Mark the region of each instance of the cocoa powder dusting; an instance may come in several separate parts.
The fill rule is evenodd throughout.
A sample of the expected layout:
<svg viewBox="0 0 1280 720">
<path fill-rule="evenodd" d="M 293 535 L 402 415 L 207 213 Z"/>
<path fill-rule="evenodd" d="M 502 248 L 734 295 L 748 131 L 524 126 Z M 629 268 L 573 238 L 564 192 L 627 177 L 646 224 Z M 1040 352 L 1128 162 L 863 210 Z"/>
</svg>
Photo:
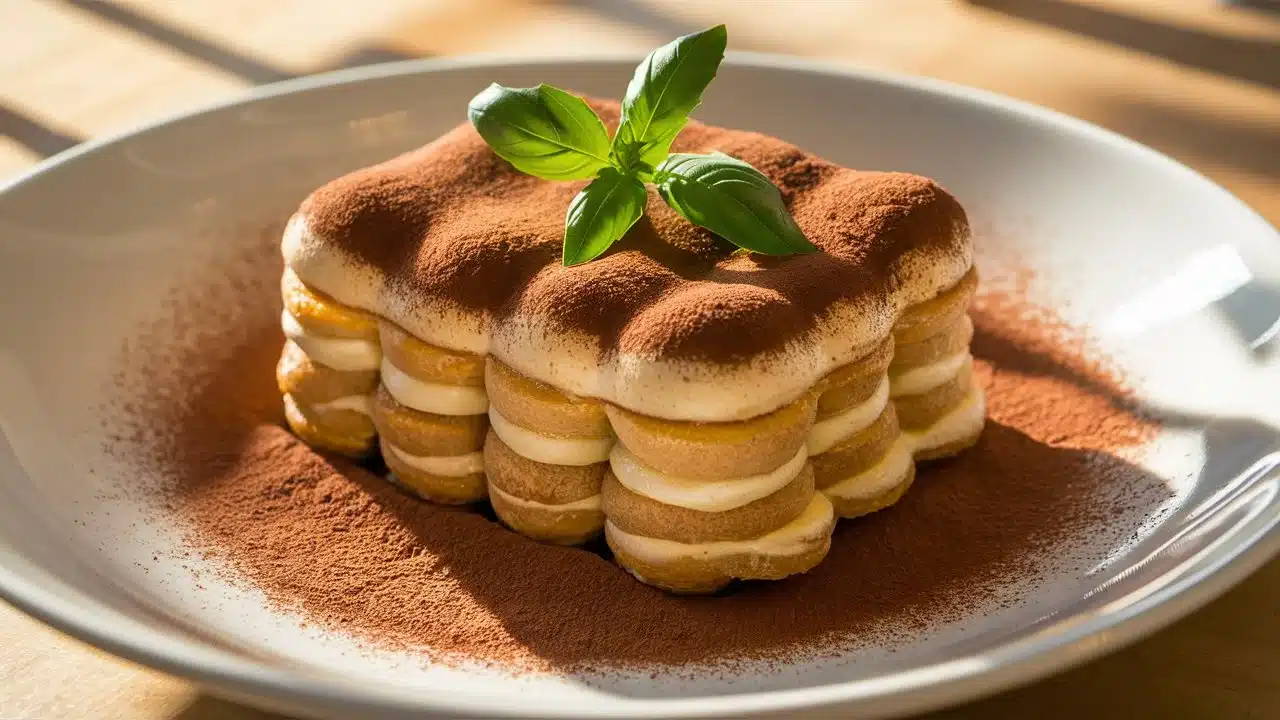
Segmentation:
<svg viewBox="0 0 1280 720">
<path fill-rule="evenodd" d="M 822 253 L 777 257 L 738 253 L 733 245 L 682 219 L 650 189 L 646 213 L 631 231 L 597 260 L 568 268 L 560 264 L 565 209 L 586 182 L 549 182 L 520 173 L 495 154 L 467 122 L 424 147 L 387 162 L 343 176 L 315 191 L 299 208 L 311 230 L 360 261 L 379 268 L 400 297 L 445 302 L 503 317 L 518 312 L 556 322 L 560 327 L 597 338 L 603 351 L 620 350 L 648 357 L 683 358 L 730 363 L 775 353 L 811 331 L 836 302 L 857 298 L 881 301 L 888 289 L 911 281 L 900 261 L 911 250 L 956 266 L 968 249 L 968 220 L 958 201 L 931 179 L 906 173 L 862 172 L 841 168 L 777 138 L 690 121 L 672 146 L 677 152 L 724 152 L 753 164 L 778 186 L 795 220 Z M 608 127 L 616 127 L 620 110 L 617 102 L 588 99 Z"/>
<path fill-rule="evenodd" d="M 913 635 L 968 616 L 1012 586 L 1025 598 L 1052 557 L 1099 532 L 1126 538 L 1136 527 L 1116 525 L 1120 509 L 1154 506 L 1168 494 L 1160 480 L 1115 454 L 1149 439 L 1157 429 L 1132 409 L 1130 397 L 1104 364 L 1086 355 L 1078 334 L 1014 294 L 983 294 L 976 302 L 974 352 L 989 401 L 989 422 L 980 444 L 956 459 L 925 465 L 902 503 L 866 518 L 839 523 L 828 559 L 806 575 L 774 583 L 743 584 L 717 597 L 672 597 L 638 582 L 596 551 L 542 545 L 509 532 L 482 513 L 436 507 L 402 493 L 371 469 L 316 453 L 282 429 L 272 369 L 281 343 L 274 289 L 280 265 L 272 244 L 237 271 L 254 279 L 174 303 L 173 315 L 136 342 L 120 386 L 132 400 L 115 448 L 166 481 L 161 491 L 189 530 L 189 541 L 234 581 L 255 584 L 281 609 L 300 612 L 308 621 L 385 647 L 420 650 L 438 661 L 481 660 L 524 669 L 572 670 L 809 657 L 866 645 L 907 642 Z"/>
</svg>

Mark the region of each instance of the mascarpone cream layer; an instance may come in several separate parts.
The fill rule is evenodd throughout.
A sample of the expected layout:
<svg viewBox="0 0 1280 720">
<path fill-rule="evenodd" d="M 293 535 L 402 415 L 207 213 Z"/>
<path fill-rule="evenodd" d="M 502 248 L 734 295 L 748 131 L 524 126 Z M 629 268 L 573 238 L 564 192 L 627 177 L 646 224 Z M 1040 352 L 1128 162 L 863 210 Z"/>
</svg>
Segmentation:
<svg viewBox="0 0 1280 720">
<path fill-rule="evenodd" d="M 556 512 L 587 511 L 599 511 L 602 506 L 602 496 L 599 494 L 568 503 L 560 504 L 546 504 L 517 497 L 503 491 L 490 482 L 488 489 L 490 494 L 498 497 L 512 505 L 526 509 Z"/>
<path fill-rule="evenodd" d="M 886 337 L 905 308 L 927 300 L 959 281 L 972 265 L 972 249 L 958 223 L 948 250 L 909 250 L 888 271 L 911 280 L 887 295 L 869 295 L 833 305 L 818 321 L 816 331 L 796 339 L 778 351 L 735 364 L 642 355 L 622 351 L 602 353 L 598 337 L 566 329 L 538 315 L 520 314 L 499 320 L 482 311 L 469 309 L 427 294 L 411 294 L 396 290 L 377 268 L 357 260 L 327 240 L 311 233 L 303 216 L 297 215 L 289 223 L 282 242 L 283 258 L 303 282 L 345 304 L 377 314 L 401 326 L 426 343 L 451 350 L 492 355 L 523 374 L 574 395 L 597 398 L 652 417 L 674 420 L 717 422 L 741 420 L 770 412 L 799 398 L 828 373 L 855 360 Z M 679 292 L 639 311 L 648 316 L 660 317 L 679 310 Z M 625 327 L 618 344 L 626 347 L 627 333 Z"/>
<path fill-rule="evenodd" d="M 488 396 L 482 387 L 443 384 L 424 381 L 414 377 L 399 369 L 384 357 L 381 363 L 381 381 L 395 400 L 401 404 L 419 411 L 451 416 L 484 414 L 489 408 Z"/>
<path fill-rule="evenodd" d="M 967 366 L 972 365 L 972 356 L 967 350 L 926 365 L 916 367 L 894 376 L 891 383 L 892 387 L 890 395 L 894 398 L 921 394 L 940 386 L 955 378 Z"/>
<path fill-rule="evenodd" d="M 985 422 L 985 393 L 976 383 L 966 395 L 961 403 L 925 430 L 913 433 L 904 433 L 904 437 L 911 437 L 913 452 L 929 450 L 970 438 L 981 430 Z"/>
<path fill-rule="evenodd" d="M 371 416 L 373 411 L 372 395 L 351 395 L 342 397 L 329 401 L 313 404 L 312 408 L 317 411 L 338 410 L 349 410 Z"/>
<path fill-rule="evenodd" d="M 283 310 L 281 318 L 281 325 L 285 335 L 302 349 L 313 361 L 339 371 L 366 371 L 378 368 L 381 357 L 381 349 L 377 341 L 357 338 L 340 338 L 320 335 L 307 331 L 288 310 Z"/>
<path fill-rule="evenodd" d="M 730 480 L 710 481 L 678 477 L 659 472 L 645 465 L 620 442 L 613 449 L 609 457 L 611 470 L 620 483 L 630 491 L 665 504 L 706 512 L 720 512 L 739 507 L 772 494 L 793 481 L 803 468 L 807 458 L 806 448 L 801 448 L 793 458 L 780 467 L 768 473 Z"/>
<path fill-rule="evenodd" d="M 886 376 L 869 399 L 848 409 L 837 415 L 816 422 L 811 429 L 807 440 L 808 454 L 812 456 L 825 452 L 848 438 L 872 425 L 882 414 L 890 399 L 890 382 Z"/>
<path fill-rule="evenodd" d="M 534 461 L 553 465 L 584 466 L 607 461 L 616 442 L 614 438 L 568 438 L 547 436 L 517 425 L 504 417 L 494 408 L 490 407 L 488 413 L 491 427 L 501 440 L 517 454 Z"/>
<path fill-rule="evenodd" d="M 834 511 L 829 499 L 820 492 L 816 493 L 806 508 L 796 519 L 776 530 L 752 540 L 707 542 L 689 544 L 626 533 L 607 520 L 605 526 L 607 537 L 615 547 L 643 562 L 658 564 L 684 559 L 707 560 L 742 554 L 763 555 L 781 557 L 798 555 L 813 549 L 814 544 L 829 535 L 834 521 Z"/>
<path fill-rule="evenodd" d="M 912 454 L 914 442 L 908 435 L 901 435 L 894 443 L 878 463 L 858 474 L 840 481 L 822 491 L 830 496 L 850 500 L 871 498 L 888 491 L 896 486 L 909 471 L 913 461 Z"/>
<path fill-rule="evenodd" d="M 407 465 L 428 474 L 443 477 L 463 477 L 483 472 L 484 466 L 482 452 L 476 452 L 455 456 L 436 456 L 432 457 L 412 455 L 389 443 L 385 445 L 403 462 Z"/>
</svg>

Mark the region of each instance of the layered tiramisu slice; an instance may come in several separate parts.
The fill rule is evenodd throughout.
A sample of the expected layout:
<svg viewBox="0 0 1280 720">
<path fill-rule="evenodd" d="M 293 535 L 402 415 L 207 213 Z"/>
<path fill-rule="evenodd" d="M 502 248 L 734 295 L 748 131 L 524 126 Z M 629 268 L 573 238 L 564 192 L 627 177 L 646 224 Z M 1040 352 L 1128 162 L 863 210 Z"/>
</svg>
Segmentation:
<svg viewBox="0 0 1280 720">
<path fill-rule="evenodd" d="M 482 500 L 487 496 L 482 453 L 489 404 L 484 381 L 485 358 L 481 355 L 452 351 L 425 343 L 386 319 L 379 324 L 382 352 L 381 383 L 375 398 L 373 420 L 380 438 L 379 446 L 386 464 L 404 487 L 429 500 L 446 504 L 463 504 Z"/>
<path fill-rule="evenodd" d="M 927 302 L 907 308 L 894 327 L 894 356 L 890 369 L 890 395 L 894 400 L 901 427 L 910 434 L 909 442 L 917 459 L 930 459 L 954 454 L 976 443 L 984 423 L 985 405 L 981 390 L 974 383 L 970 345 L 974 330 L 967 308 L 977 288 L 977 273 L 971 269 L 959 282 Z"/>
<path fill-rule="evenodd" d="M 926 177 L 849 171 L 772 137 L 688 122 L 687 117 L 724 51 L 723 27 L 656 50 L 638 70 L 623 104 L 584 100 L 554 88 L 489 88 L 472 101 L 470 121 L 420 150 L 336 180 L 308 197 L 285 231 L 287 344 L 279 373 L 290 423 L 302 438 L 321 447 L 359 454 L 376 442 L 395 480 L 429 501 L 454 504 L 488 500 L 500 520 L 515 531 L 545 542 L 577 545 L 603 533 L 617 561 L 643 581 L 677 592 L 710 592 L 736 579 L 777 579 L 811 569 L 829 550 L 834 522 L 891 506 L 915 477 L 915 458 L 951 455 L 976 441 L 984 418 L 981 391 L 973 382 L 967 309 L 976 284 L 968 222 L 958 202 Z"/>
<path fill-rule="evenodd" d="M 379 370 L 378 319 L 376 315 L 342 304 L 302 283 L 291 270 L 286 269 L 282 278 L 283 313 L 282 326 L 287 339 L 277 369 L 277 384 L 283 396 L 286 419 L 292 430 L 311 445 L 352 456 L 365 456 L 373 446 L 375 433 L 372 417 L 372 395 L 378 384 Z"/>
<path fill-rule="evenodd" d="M 487 362 L 485 377 L 492 403 L 489 411 L 490 429 L 484 448 L 485 469 L 488 476 L 490 500 L 497 515 L 510 527 L 533 538 L 563 544 L 579 544 L 599 534 L 604 525 L 601 487 L 615 439 L 602 402 L 596 399 L 570 396 L 550 385 L 525 376 L 492 357 Z"/>
<path fill-rule="evenodd" d="M 892 340 L 884 340 L 865 355 L 831 373 L 819 383 L 818 415 L 808 437 L 807 448 L 812 458 L 817 485 L 831 500 L 838 516 L 851 518 L 881 509 L 895 503 L 912 483 L 915 468 L 909 443 L 902 435 L 894 403 L 890 402 L 890 382 L 887 372 L 895 352 Z"/>
</svg>

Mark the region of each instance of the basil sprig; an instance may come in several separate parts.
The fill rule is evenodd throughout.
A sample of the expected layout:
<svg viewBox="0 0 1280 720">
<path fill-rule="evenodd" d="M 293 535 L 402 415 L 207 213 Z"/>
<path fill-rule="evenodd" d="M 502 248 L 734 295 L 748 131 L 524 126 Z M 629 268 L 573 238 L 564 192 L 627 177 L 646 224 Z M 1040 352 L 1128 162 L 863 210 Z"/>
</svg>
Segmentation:
<svg viewBox="0 0 1280 720">
<path fill-rule="evenodd" d="M 636 70 L 624 97 L 619 128 L 611 140 L 601 120 L 581 98 L 546 84 L 531 88 L 508 88 L 495 83 L 474 98 L 467 109 L 470 122 L 493 150 L 523 173 L 550 180 L 591 180 L 567 208 L 562 261 L 567 267 L 595 259 L 625 234 L 643 214 L 649 195 L 644 183 L 655 183 L 660 197 L 681 216 L 742 248 L 771 256 L 816 252 L 787 210 L 780 193 L 764 174 L 743 161 L 718 152 L 707 154 L 669 154 L 672 142 L 688 120 L 723 59 L 727 41 L 726 27 L 722 25 L 678 39 L 650 53 Z"/>
<path fill-rule="evenodd" d="M 589 261 L 600 255 L 625 234 L 643 214 L 648 197 L 645 185 L 637 178 L 620 173 L 617 169 L 610 167 L 602 170 L 599 175 L 571 201 L 567 215 L 563 247 L 564 264 L 571 265 Z"/>
<path fill-rule="evenodd" d="M 524 173 L 551 180 L 575 180 L 592 178 L 601 170 L 610 166 L 610 139 L 602 121 L 581 98 L 546 84 L 531 88 L 507 88 L 494 83 L 471 100 L 467 114 L 473 125 L 496 153 Z"/>
<path fill-rule="evenodd" d="M 681 38 L 650 53 L 636 69 L 622 102 L 621 119 L 612 144 L 613 158 L 621 168 L 643 172 L 652 170 L 666 157 L 676 136 L 687 122 L 692 111 L 700 103 L 702 93 L 714 77 L 723 58 L 727 44 L 727 30 L 723 24 L 700 33 Z"/>
<path fill-rule="evenodd" d="M 785 207 L 779 190 L 758 170 L 747 163 L 719 152 L 707 155 L 683 153 L 669 155 L 657 168 L 655 180 L 659 193 L 666 203 L 687 220 L 731 240 L 740 247 L 763 254 L 778 255 L 807 253 L 816 249 L 807 239 Z"/>
</svg>

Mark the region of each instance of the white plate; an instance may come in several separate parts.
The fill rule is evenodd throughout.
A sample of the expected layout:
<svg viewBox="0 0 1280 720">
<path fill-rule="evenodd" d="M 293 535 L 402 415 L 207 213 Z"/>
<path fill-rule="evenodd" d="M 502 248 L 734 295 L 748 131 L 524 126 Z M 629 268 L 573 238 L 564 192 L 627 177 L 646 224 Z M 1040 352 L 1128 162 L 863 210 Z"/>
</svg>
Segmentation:
<svg viewBox="0 0 1280 720">
<path fill-rule="evenodd" d="M 256 593 L 202 573 L 204 590 L 172 552 L 180 534 L 135 493 L 119 492 L 140 482 L 101 450 L 106 433 L 98 409 L 120 339 L 158 312 L 173 282 L 216 282 L 199 272 L 257 242 L 252 229 L 285 217 L 311 188 L 340 173 L 426 142 L 461 120 L 467 99 L 492 80 L 518 86 L 547 82 L 606 97 L 624 87 L 637 58 L 520 61 L 472 59 L 402 63 L 264 87 L 244 100 L 81 147 L 51 160 L 0 191 L 0 424 L 9 443 L 0 449 L 0 590 L 8 600 L 48 623 L 119 655 L 198 681 L 215 692 L 276 708 L 315 716 L 406 717 L 440 714 L 613 717 L 705 716 L 840 707 L 870 718 L 919 711 L 1014 685 L 1114 649 L 1180 617 L 1228 588 L 1277 552 L 1280 372 L 1268 342 L 1280 312 L 1280 249 L 1274 229 L 1224 191 L 1165 157 L 1087 124 L 993 95 L 934 82 L 740 54 L 724 67 L 697 116 L 705 121 L 770 132 L 849 166 L 913 171 L 939 179 L 967 205 L 982 242 L 1018 252 L 1037 269 L 1046 296 L 1072 321 L 1093 326 L 1103 347 L 1134 378 L 1141 401 L 1177 419 L 1141 463 L 1167 479 L 1174 495 L 1136 541 L 1109 549 L 1114 560 L 1103 572 L 1052 576 L 1023 607 L 1002 611 L 949 636 L 848 662 L 820 661 L 764 676 L 683 680 L 635 678 L 597 684 L 433 666 L 369 654 L 271 611 Z"/>
</svg>

